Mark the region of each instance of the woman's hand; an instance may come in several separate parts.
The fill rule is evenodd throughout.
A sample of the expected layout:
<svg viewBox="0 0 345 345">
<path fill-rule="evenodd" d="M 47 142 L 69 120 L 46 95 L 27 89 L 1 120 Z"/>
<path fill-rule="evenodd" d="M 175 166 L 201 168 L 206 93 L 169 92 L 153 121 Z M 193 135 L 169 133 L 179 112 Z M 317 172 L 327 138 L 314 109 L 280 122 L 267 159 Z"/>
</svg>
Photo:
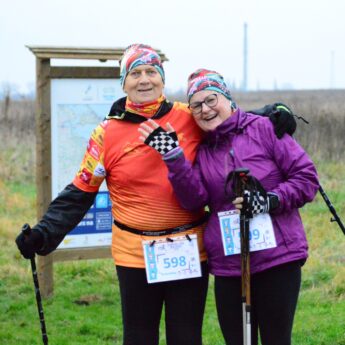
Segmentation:
<svg viewBox="0 0 345 345">
<path fill-rule="evenodd" d="M 279 199 L 277 194 L 270 192 L 266 193 L 263 195 L 258 191 L 253 192 L 246 190 L 244 192 L 244 197 L 238 197 L 232 202 L 236 209 L 240 212 L 244 212 L 251 217 L 263 213 L 268 213 L 279 207 Z"/>
<path fill-rule="evenodd" d="M 147 122 L 140 124 L 138 131 L 142 135 L 138 138 L 146 144 L 150 146 L 163 156 L 163 159 L 170 159 L 177 156 L 177 154 L 183 152 L 179 146 L 177 135 L 173 127 L 167 122 L 167 127 L 168 131 L 166 131 L 161 127 L 153 120 L 149 119 Z"/>
<path fill-rule="evenodd" d="M 240 211 L 241 211 L 243 207 L 243 203 L 244 199 L 243 197 L 235 197 L 237 198 L 232 201 L 232 202 L 236 209 L 235 211 L 238 213 L 240 213 Z"/>
<path fill-rule="evenodd" d="M 145 141 L 152 132 L 160 127 L 154 120 L 150 119 L 147 119 L 149 120 L 145 122 L 140 124 L 140 126 L 138 129 L 139 133 L 143 134 L 138 138 L 143 142 L 145 142 Z M 165 132 L 169 133 L 167 134 L 175 132 L 174 128 L 173 128 L 169 122 L 165 125 L 167 126 L 167 131 Z M 165 130 L 162 127 L 163 131 Z"/>
<path fill-rule="evenodd" d="M 148 137 L 155 129 L 159 127 L 159 125 L 154 121 L 150 119 L 147 122 L 141 123 L 139 128 L 138 129 L 138 130 L 141 135 L 139 138 L 141 141 L 145 143 L 145 141 Z"/>
</svg>

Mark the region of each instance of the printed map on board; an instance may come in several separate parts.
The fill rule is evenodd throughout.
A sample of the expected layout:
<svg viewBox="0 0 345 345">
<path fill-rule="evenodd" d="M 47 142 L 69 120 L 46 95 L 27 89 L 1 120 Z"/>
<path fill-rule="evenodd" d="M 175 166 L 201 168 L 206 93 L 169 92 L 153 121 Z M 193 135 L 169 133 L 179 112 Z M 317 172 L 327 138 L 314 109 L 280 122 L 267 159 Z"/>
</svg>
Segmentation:
<svg viewBox="0 0 345 345">
<path fill-rule="evenodd" d="M 67 184 L 71 183 L 78 170 L 84 155 L 88 141 L 93 130 L 104 118 L 109 112 L 110 107 L 109 104 L 57 104 L 57 132 L 58 136 L 57 140 L 58 144 L 57 148 L 58 179 L 58 190 L 62 191 Z M 105 190 L 105 182 L 102 186 L 101 190 Z"/>
</svg>

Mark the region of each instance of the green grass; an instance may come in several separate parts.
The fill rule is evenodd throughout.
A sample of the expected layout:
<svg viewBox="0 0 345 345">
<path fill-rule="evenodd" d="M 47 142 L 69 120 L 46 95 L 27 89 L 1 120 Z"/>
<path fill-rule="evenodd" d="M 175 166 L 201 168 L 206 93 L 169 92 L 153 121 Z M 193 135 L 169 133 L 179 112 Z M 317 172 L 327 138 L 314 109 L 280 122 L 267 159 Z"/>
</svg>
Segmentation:
<svg viewBox="0 0 345 345">
<path fill-rule="evenodd" d="M 319 194 L 314 202 L 305 206 L 301 212 L 309 242 L 309 258 L 303 269 L 302 289 L 296 314 L 293 332 L 293 345 L 345 345 L 345 238 L 337 224 L 329 222 L 331 215 L 322 197 Z M 113 263 L 111 259 L 103 260 L 60 262 L 54 264 L 54 296 L 43 303 L 49 343 L 55 345 L 92 345 L 121 344 L 122 332 L 121 314 L 118 284 Z M 29 261 L 22 259 L 15 246 L 14 240 L 23 223 L 35 224 L 35 189 L 32 183 L 24 183 L 25 179 L 12 179 L 10 183 L 0 181 L 0 345 L 30 345 L 42 343 L 40 329 Z M 343 221 L 345 214 L 345 187 L 342 180 L 345 175 L 345 163 L 317 163 L 320 179 L 326 192 Z M 220 345 L 224 344 L 218 325 L 213 293 L 213 280 L 211 278 L 204 322 L 204 345 Z M 165 344 L 163 321 L 161 327 L 161 345 Z"/>
</svg>

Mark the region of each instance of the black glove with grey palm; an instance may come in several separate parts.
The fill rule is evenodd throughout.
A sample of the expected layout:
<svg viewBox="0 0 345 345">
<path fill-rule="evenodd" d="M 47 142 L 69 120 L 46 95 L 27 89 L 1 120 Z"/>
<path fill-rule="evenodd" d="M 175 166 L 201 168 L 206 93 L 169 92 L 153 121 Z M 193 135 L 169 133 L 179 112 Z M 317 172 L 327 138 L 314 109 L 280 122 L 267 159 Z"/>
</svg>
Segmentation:
<svg viewBox="0 0 345 345">
<path fill-rule="evenodd" d="M 292 136 L 297 128 L 296 118 L 301 119 L 306 123 L 309 122 L 302 117 L 295 115 L 290 108 L 286 105 L 282 103 L 275 103 L 266 105 L 262 108 L 254 110 L 248 111 L 249 112 L 257 115 L 269 117 L 274 126 L 274 130 L 276 135 L 278 139 L 282 138 L 285 133 L 286 133 Z"/>
<path fill-rule="evenodd" d="M 37 252 L 41 249 L 44 243 L 44 235 L 38 230 L 33 229 L 29 234 L 26 234 L 22 232 L 18 235 L 15 241 L 20 252 L 24 258 L 29 259 L 33 258 Z"/>
<path fill-rule="evenodd" d="M 176 132 L 169 132 L 165 131 L 162 127 L 158 127 L 152 132 L 149 135 L 144 142 L 148 145 L 155 149 L 155 150 L 163 156 L 179 147 L 179 144 Z"/>
</svg>

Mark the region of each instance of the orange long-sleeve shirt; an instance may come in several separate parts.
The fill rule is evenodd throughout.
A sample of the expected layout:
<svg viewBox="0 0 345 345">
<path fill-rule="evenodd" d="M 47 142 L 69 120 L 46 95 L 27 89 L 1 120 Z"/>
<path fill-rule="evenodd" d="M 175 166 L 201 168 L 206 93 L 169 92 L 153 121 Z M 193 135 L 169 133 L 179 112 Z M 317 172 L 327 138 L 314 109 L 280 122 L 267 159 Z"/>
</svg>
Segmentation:
<svg viewBox="0 0 345 345">
<path fill-rule="evenodd" d="M 118 221 L 132 228 L 151 231 L 174 227 L 193 222 L 202 217 L 203 211 L 192 213 L 182 208 L 176 198 L 168 178 L 168 171 L 159 153 L 139 140 L 138 124 L 112 119 L 104 121 L 93 131 L 81 166 L 73 182 L 75 186 L 84 191 L 93 192 L 98 190 L 105 178 L 112 203 L 112 215 Z M 176 102 L 168 113 L 155 121 L 164 128 L 169 121 L 178 134 L 180 144 L 187 159 L 194 161 L 196 150 L 201 138 L 201 134 L 186 105 Z M 142 241 L 153 238 L 137 235 L 120 229 L 113 224 L 112 235 L 112 253 L 115 263 L 122 266 L 144 268 Z M 203 225 L 177 235 L 197 233 L 198 239 L 201 260 L 207 259 L 202 240 Z"/>
</svg>

